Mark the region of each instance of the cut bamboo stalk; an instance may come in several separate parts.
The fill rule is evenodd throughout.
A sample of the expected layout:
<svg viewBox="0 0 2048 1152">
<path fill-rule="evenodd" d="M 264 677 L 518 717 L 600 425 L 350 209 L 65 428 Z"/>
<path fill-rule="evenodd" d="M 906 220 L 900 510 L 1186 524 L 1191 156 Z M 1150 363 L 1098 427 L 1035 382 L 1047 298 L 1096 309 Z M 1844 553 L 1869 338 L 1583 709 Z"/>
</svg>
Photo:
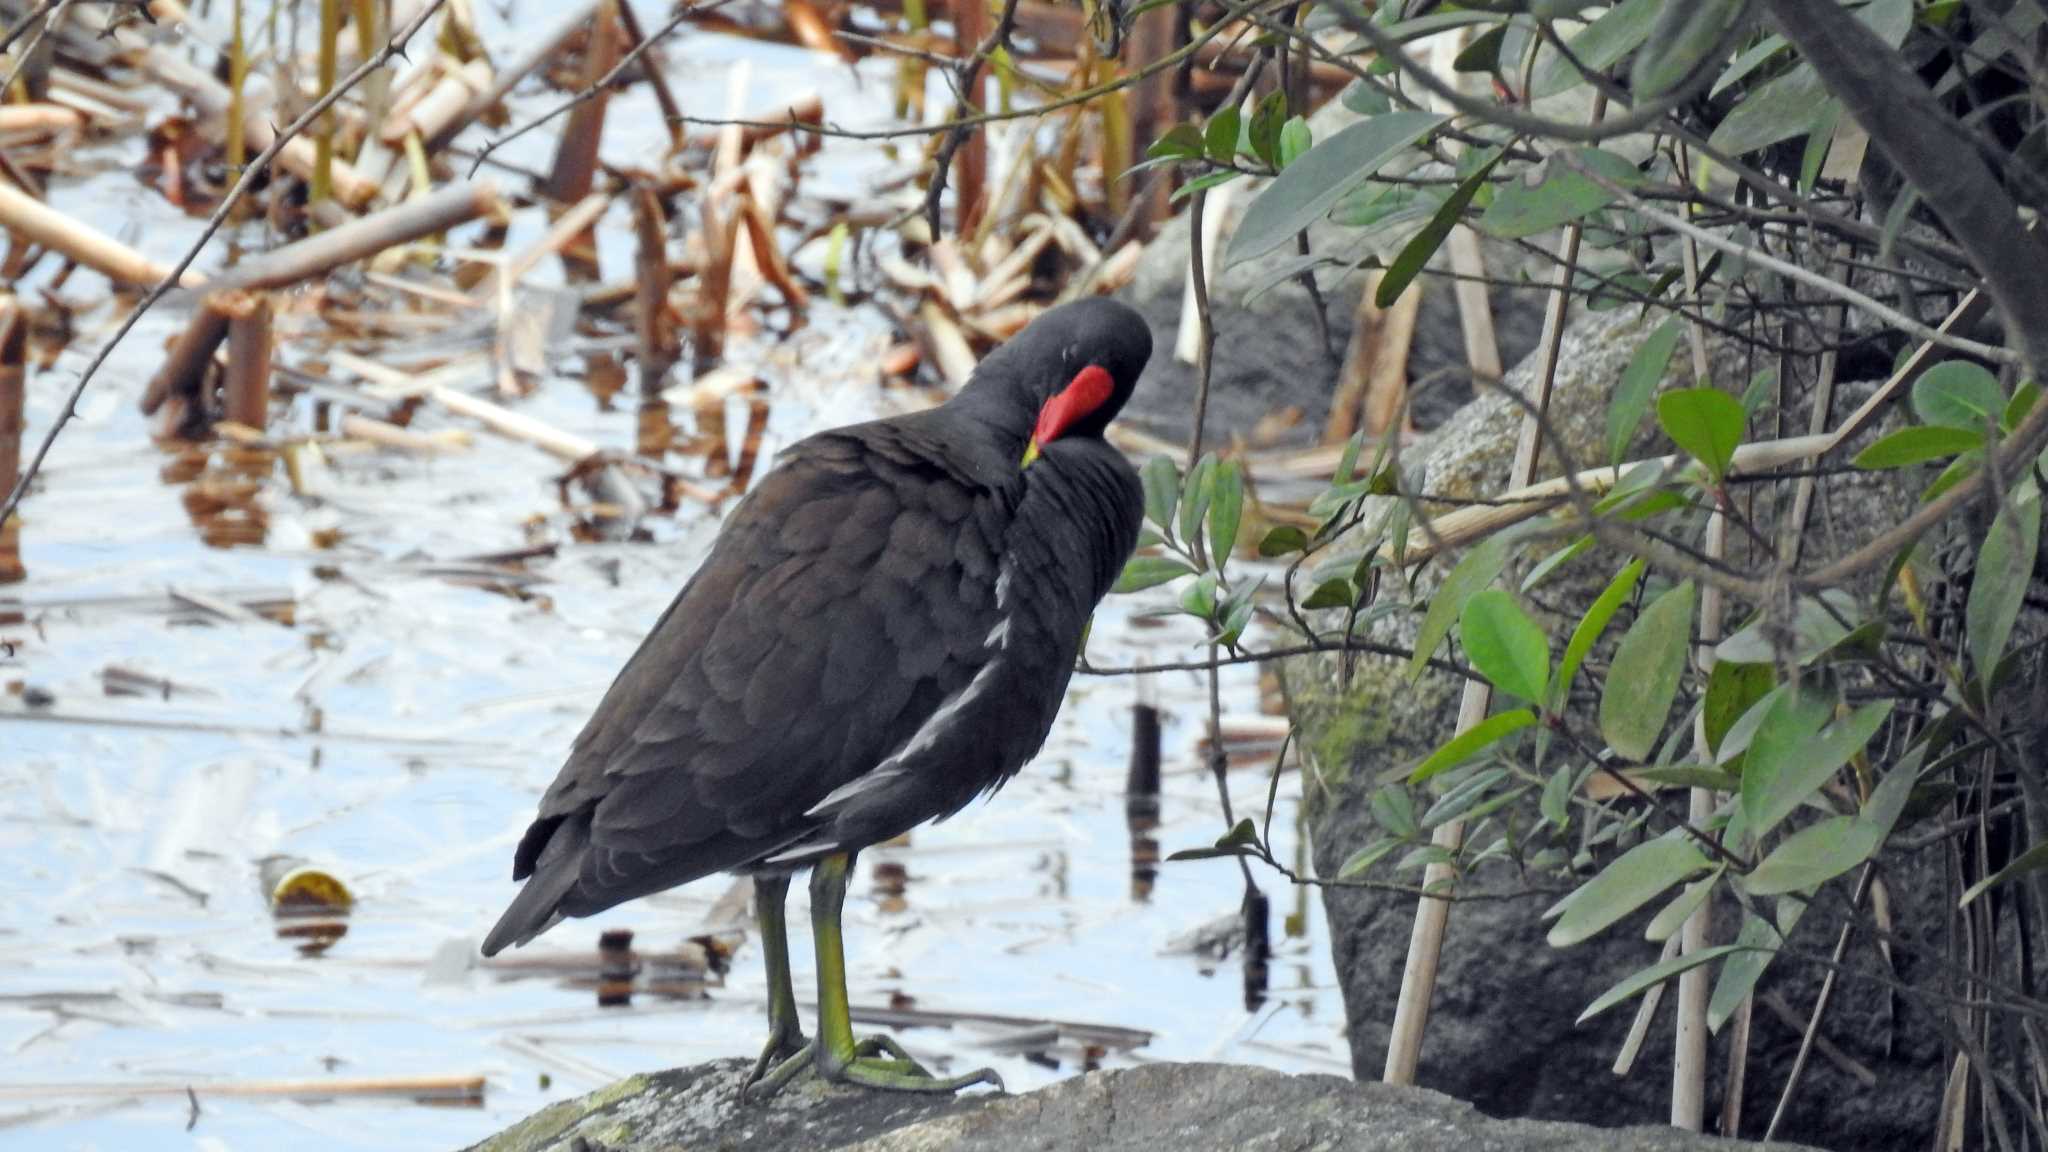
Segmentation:
<svg viewBox="0 0 2048 1152">
<path fill-rule="evenodd" d="M 223 308 L 228 313 L 227 364 L 223 383 L 225 418 L 259 430 L 267 427 L 269 389 L 273 354 L 273 305 L 268 292 L 235 292 L 223 300 Z"/>
<path fill-rule="evenodd" d="M 27 323 L 17 298 L 10 294 L 0 296 L 0 492 L 11 492 L 20 477 L 22 444 L 25 425 Z M 26 570 L 20 557 L 20 519 L 17 511 L 0 520 L 0 583 L 15 583 L 26 579 Z"/>
<path fill-rule="evenodd" d="M 591 93 L 571 110 L 559 142 L 552 169 L 542 191 L 558 203 L 578 202 L 591 194 L 594 184 L 610 92 L 598 86 L 618 62 L 623 37 L 620 25 L 618 0 L 602 0 L 592 20 L 584 54 L 583 86 Z"/>
<path fill-rule="evenodd" d="M 1419 1061 L 1450 905 L 1445 899 L 1425 895 L 1418 902 L 1382 1079 L 1394 1084 L 1413 1084 Z M 1557 367 L 1581 234 L 1581 226 L 1575 221 L 1562 236 L 1541 342 L 1542 358 L 1526 402 L 1517 449 L 1510 471 L 1509 488 L 1529 486 L 1540 457 L 1540 433 Z M 1477 678 L 1466 680 L 1455 731 L 1465 733 L 1486 719 L 1491 699 L 1491 685 Z M 1464 821 L 1455 819 L 1439 826 L 1431 840 L 1454 855 L 1462 845 Z M 1448 887 L 1455 882 L 1455 873 L 1447 864 L 1433 863 L 1426 868 L 1423 883 L 1425 891 Z M 1605 98 L 1596 94 L 1591 117 L 1595 125 L 1604 117 Z"/>
<path fill-rule="evenodd" d="M 1708 1020 L 1710 988 L 1708 968 L 1696 965 L 1681 974 L 1678 986 L 1672 1093 L 1670 1104 L 1671 1125 L 1699 1132 L 1704 1128 L 1709 1033 Z M 1715 664 L 1714 649 L 1721 637 L 1724 593 L 1718 584 L 1708 583 L 1701 590 L 1699 631 L 1701 642 L 1696 650 L 1695 667 L 1703 688 Z M 1712 900 L 1704 901 L 1685 921 L 1680 931 L 1681 954 L 1692 954 L 1707 947 L 1712 925 Z M 1724 496 L 1719 496 L 1706 528 L 1705 549 L 1710 562 L 1719 563 L 1726 555 L 1728 531 Z M 1703 326 L 1695 320 L 1688 323 L 1695 387 L 1711 387 L 1711 369 Z M 1719 803 L 1713 789 L 1690 788 L 1687 811 L 1693 828 L 1709 824 Z M 1696 309 L 1700 304 L 1698 246 L 1689 236 L 1681 249 L 1686 294 Z M 1731 1049 L 1731 1114 L 1739 1117 L 1741 1068 L 1746 1060 L 1747 1021 L 1740 1030 L 1740 1046 Z M 1711 763 L 1703 710 L 1694 727 L 1694 754 L 1702 762 Z M 1677 154 L 1681 173 L 1689 171 L 1686 147 L 1680 143 Z"/>
<path fill-rule="evenodd" d="M 403 451 L 432 455 L 445 454 L 464 451 L 472 447 L 473 439 L 465 429 L 451 429 L 430 433 L 423 433 L 355 413 L 343 413 L 337 424 L 338 431 L 345 437 Z"/>
<path fill-rule="evenodd" d="M 87 122 L 86 116 L 76 109 L 55 103 L 0 105 L 0 133 L 53 133 L 83 130 Z"/>
<path fill-rule="evenodd" d="M 426 150 L 430 155 L 441 151 L 465 128 L 491 112 L 517 85 L 560 53 L 563 45 L 590 22 L 601 0 L 587 0 L 573 8 L 547 32 L 534 41 L 527 52 L 517 57 L 497 72 L 489 88 L 472 97 L 462 113 L 425 140 Z"/>
<path fill-rule="evenodd" d="M 1485 275 L 1486 269 L 1478 235 L 1463 224 L 1454 227 L 1446 243 L 1469 369 L 1476 388 L 1501 380 L 1503 369 Z M 1431 44 L 1430 68 L 1440 81 L 1454 88 L 1460 87 L 1465 75 L 1456 68 L 1456 61 L 1469 39 L 1463 29 L 1437 37 Z M 1454 111 L 1446 100 L 1433 97 L 1430 104 L 1435 111 L 1447 113 Z M 1455 141 L 1448 146 L 1453 157 L 1463 150 Z"/>
<path fill-rule="evenodd" d="M 57 252 L 76 263 L 101 273 L 120 285 L 152 286 L 170 277 L 172 266 L 152 259 L 130 247 L 54 209 L 8 183 L 0 182 L 0 227 L 20 238 Z M 189 269 L 179 282 L 189 287 L 205 282 L 205 276 Z"/>
<path fill-rule="evenodd" d="M 492 77 L 488 61 L 474 60 L 465 64 L 443 68 L 434 83 L 417 99 L 395 108 L 378 131 L 377 136 L 386 147 L 401 148 L 407 137 L 416 133 L 424 139 L 433 139 L 455 122 L 481 93 L 489 89 Z"/>
</svg>

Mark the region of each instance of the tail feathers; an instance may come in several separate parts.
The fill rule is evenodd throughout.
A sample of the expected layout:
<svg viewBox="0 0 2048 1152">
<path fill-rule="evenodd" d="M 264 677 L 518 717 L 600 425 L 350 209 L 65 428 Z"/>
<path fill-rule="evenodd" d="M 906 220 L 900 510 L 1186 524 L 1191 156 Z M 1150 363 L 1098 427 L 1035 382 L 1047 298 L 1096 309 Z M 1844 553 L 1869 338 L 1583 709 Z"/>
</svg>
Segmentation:
<svg viewBox="0 0 2048 1152">
<path fill-rule="evenodd" d="M 482 956 L 491 957 L 509 946 L 522 946 L 564 919 L 559 906 L 581 877 L 590 844 L 590 816 L 586 812 L 559 822 L 524 885 L 487 936 L 481 948 Z"/>
</svg>

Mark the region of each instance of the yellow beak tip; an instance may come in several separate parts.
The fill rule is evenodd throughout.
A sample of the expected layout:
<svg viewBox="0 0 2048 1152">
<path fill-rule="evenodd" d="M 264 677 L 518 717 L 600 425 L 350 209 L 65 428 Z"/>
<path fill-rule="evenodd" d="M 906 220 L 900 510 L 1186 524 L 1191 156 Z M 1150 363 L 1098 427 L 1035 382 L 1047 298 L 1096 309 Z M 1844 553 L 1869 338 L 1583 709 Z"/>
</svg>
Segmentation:
<svg viewBox="0 0 2048 1152">
<path fill-rule="evenodd" d="M 1034 438 L 1028 445 L 1020 466 L 1028 467 L 1039 458 L 1040 448 Z"/>
</svg>

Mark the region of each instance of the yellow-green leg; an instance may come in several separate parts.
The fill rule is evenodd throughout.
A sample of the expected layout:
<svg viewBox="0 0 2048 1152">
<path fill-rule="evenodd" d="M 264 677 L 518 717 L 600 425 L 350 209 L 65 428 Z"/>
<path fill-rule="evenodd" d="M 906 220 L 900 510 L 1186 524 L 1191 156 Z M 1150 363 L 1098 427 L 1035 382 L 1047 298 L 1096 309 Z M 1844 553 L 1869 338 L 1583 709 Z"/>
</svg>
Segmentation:
<svg viewBox="0 0 2048 1152">
<path fill-rule="evenodd" d="M 756 915 L 767 978 L 769 1038 L 740 1092 L 743 1099 L 774 1063 L 781 1062 L 776 1072 L 790 1071 L 775 1083 L 778 1087 L 810 1060 L 811 1048 L 801 1031 L 791 979 L 785 911 L 786 896 L 790 881 L 787 874 L 755 876 Z"/>
<path fill-rule="evenodd" d="M 814 866 L 811 877 L 813 935 L 817 961 L 819 1017 L 814 1059 L 819 1075 L 828 1082 L 852 1084 L 883 1090 L 948 1093 L 976 1084 L 989 1084 L 1001 1091 L 1003 1083 L 993 1070 L 984 1068 L 951 1078 L 933 1077 L 886 1037 L 857 1044 L 852 1033 L 841 927 L 841 914 L 853 857 L 849 853 L 827 857 Z"/>
</svg>

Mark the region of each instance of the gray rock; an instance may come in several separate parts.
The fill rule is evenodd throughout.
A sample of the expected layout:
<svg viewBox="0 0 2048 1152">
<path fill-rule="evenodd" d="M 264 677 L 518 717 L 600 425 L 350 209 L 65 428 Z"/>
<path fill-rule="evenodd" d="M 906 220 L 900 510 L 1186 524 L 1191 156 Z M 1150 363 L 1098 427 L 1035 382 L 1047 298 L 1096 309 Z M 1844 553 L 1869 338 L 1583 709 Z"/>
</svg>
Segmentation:
<svg viewBox="0 0 2048 1152">
<path fill-rule="evenodd" d="M 1271 1152 L 1570 1152 L 1594 1146 L 1618 1152 L 1694 1152 L 1765 1147 L 1710 1139 L 1661 1127 L 1600 1130 L 1555 1122 L 1489 1119 L 1462 1102 L 1427 1090 L 1356 1083 L 1325 1075 L 1291 1076 L 1265 1069 L 1217 1064 L 1162 1064 L 1087 1074 L 1021 1096 L 917 1097 L 798 1084 L 767 1106 L 736 1107 L 732 1094 L 749 1063 L 730 1060 L 632 1078 L 577 1100 L 556 1105 L 480 1144 L 471 1152 L 636 1152 L 678 1149 L 754 1152 L 844 1149 L 862 1152 Z"/>
<path fill-rule="evenodd" d="M 1550 948 L 1539 915 L 1558 893 L 1506 897 L 1524 885 L 1503 871 L 1481 872 L 1464 890 L 1503 898 L 1460 903 L 1452 913 L 1418 1079 L 1494 1114 L 1568 1119 L 1607 1124 L 1654 1122 L 1668 1114 L 1672 1014 L 1667 1000 L 1628 1079 L 1609 1071 L 1633 1014 L 1625 1008 L 1576 1027 L 1576 1015 L 1603 990 L 1656 959 L 1656 948 L 1642 941 L 1640 917 L 1571 950 Z M 1306 780 L 1317 868 L 1330 876 L 1350 854 L 1380 835 L 1368 803 L 1378 774 L 1416 762 L 1451 735 L 1461 684 L 1433 671 L 1411 684 L 1392 660 L 1357 660 L 1346 678 L 1337 659 L 1292 660 L 1284 669 L 1311 771 Z M 1879 1076 L 1874 1090 L 1825 1059 L 1814 1058 L 1783 1132 L 1794 1138 L 1845 1149 L 1925 1146 L 1938 1104 L 1940 1043 L 1924 1018 L 1897 1014 L 1878 984 L 1851 980 L 1838 986 L 1826 1034 Z M 1342 974 L 1355 1070 L 1363 1078 L 1381 1073 L 1415 906 L 1412 897 L 1353 888 L 1325 888 L 1337 969 Z M 1629 311 L 1582 315 L 1568 326 L 1550 411 L 1557 442 L 1547 443 L 1542 476 L 1560 472 L 1560 450 L 1581 468 L 1604 464 L 1605 412 L 1614 386 L 1650 324 Z M 1496 494 L 1509 471 L 1521 408 L 1491 392 L 1464 408 L 1404 456 L 1404 472 L 1421 491 L 1452 498 Z M 1814 510 L 1806 545 L 1809 558 L 1839 554 L 1905 513 L 1913 496 L 1885 476 L 1837 478 Z M 1761 1131 L 1785 1079 L 1799 1034 L 1760 1007 L 1754 1026 L 1742 1131 Z M 1547 580 L 1534 599 L 1554 617 L 1577 617 L 1619 564 L 1597 550 Z M 1943 898 L 1934 860 L 1924 874 L 1907 867 L 1889 877 L 1900 932 L 1939 948 L 1938 915 L 1912 921 L 1898 909 L 1935 911 Z M 1761 986 L 1803 1013 L 1813 1001 L 1819 970 L 1781 959 Z M 1793 943 L 1809 952 L 1826 953 L 1841 921 L 1837 909 L 1817 906 L 1802 923 Z M 1751 373 L 1736 347 L 1716 342 L 1710 349 L 1713 376 L 1722 387 L 1739 388 Z M 1419 617 L 1400 614 L 1379 622 L 1376 638 L 1411 647 Z M 1787 433 L 1805 428 L 1805 392 L 1795 385 L 1785 400 Z M 1666 386 L 1690 384 L 1690 358 L 1682 342 Z M 1845 413 L 1872 385 L 1843 385 L 1835 410 Z M 1527 361 L 1509 372 L 1509 385 L 1525 388 L 1537 365 Z M 1761 439 L 1779 422 L 1768 407 L 1751 424 Z M 1645 432 L 1629 454 L 1669 451 Z M 1739 921 L 1738 909 L 1717 911 L 1723 939 Z M 1715 1077 L 1725 1065 L 1726 1031 L 1715 1042 Z M 1445 569 L 1433 564 L 1419 585 L 1427 594 Z M 1758 492 L 1756 513 L 1767 518 L 1771 499 Z"/>
</svg>

